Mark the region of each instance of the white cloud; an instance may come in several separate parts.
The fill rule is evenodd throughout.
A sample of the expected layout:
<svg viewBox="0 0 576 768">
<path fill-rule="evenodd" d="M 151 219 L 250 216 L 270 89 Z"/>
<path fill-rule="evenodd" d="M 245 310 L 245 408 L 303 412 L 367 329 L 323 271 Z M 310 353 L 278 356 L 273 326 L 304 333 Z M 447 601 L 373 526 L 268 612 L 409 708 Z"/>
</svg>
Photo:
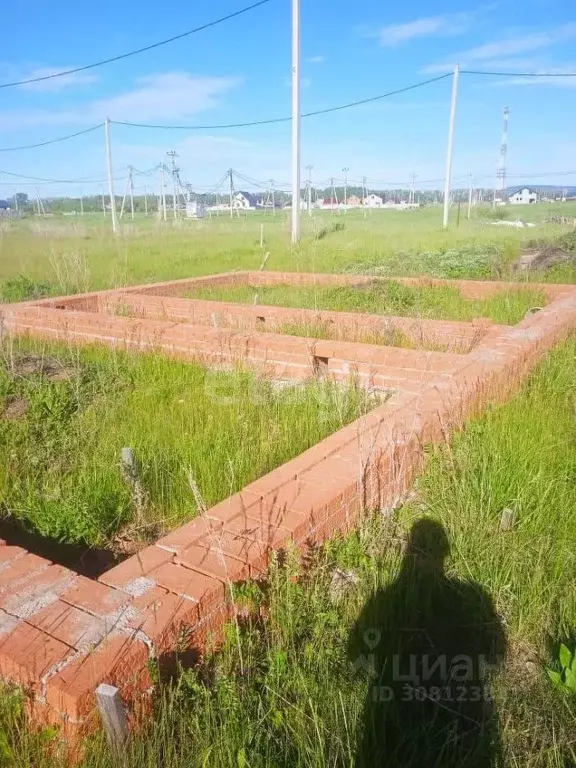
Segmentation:
<svg viewBox="0 0 576 768">
<path fill-rule="evenodd" d="M 318 55 L 307 58 L 306 62 L 313 64 L 318 64 L 323 63 L 326 61 L 326 57 L 322 55 Z"/>
<path fill-rule="evenodd" d="M 463 68 L 480 64 L 487 68 L 489 63 L 493 63 L 503 57 L 514 57 L 518 55 L 546 49 L 570 40 L 576 37 L 576 24 L 570 23 L 551 30 L 515 36 L 489 42 L 455 54 L 448 60 L 426 66 L 422 71 L 428 74 L 439 73 L 451 70 L 455 63 L 459 62 Z M 511 67 L 518 67 L 522 62 L 515 64 L 509 60 Z"/>
<path fill-rule="evenodd" d="M 68 88 L 77 88 L 89 85 L 98 81 L 100 77 L 95 73 L 83 72 L 79 72 L 33 83 L 27 83 L 19 87 L 23 90 L 46 92 L 58 92 Z M 18 77 L 19 80 L 25 80 L 46 77 L 61 72 L 70 70 L 75 68 L 73 65 L 58 67 L 44 67 L 36 68 Z"/>
<path fill-rule="evenodd" d="M 450 36 L 462 34 L 469 28 L 473 14 L 464 12 L 460 13 L 441 16 L 425 17 L 404 23 L 389 25 L 382 28 L 375 34 L 383 47 L 393 47 L 417 38 L 436 36 Z"/>
<path fill-rule="evenodd" d="M 110 98 L 95 102 L 89 107 L 90 119 L 101 119 L 108 116 L 112 119 L 136 122 L 140 121 L 157 120 L 167 121 L 191 116 L 218 106 L 220 97 L 242 83 L 241 79 L 234 77 L 220 77 L 198 76 L 183 72 L 170 72 L 137 79 L 138 86 L 134 89 Z"/>
<path fill-rule="evenodd" d="M 79 125 L 100 122 L 107 116 L 114 120 L 137 122 L 157 121 L 162 123 L 177 120 L 184 120 L 220 105 L 220 98 L 242 82 L 240 78 L 199 76 L 183 72 L 167 72 L 137 79 L 135 88 L 105 99 L 89 102 L 74 109 L 60 112 L 52 110 L 13 110 L 0 112 L 0 129 L 15 130 L 25 127 L 55 125 Z"/>
</svg>

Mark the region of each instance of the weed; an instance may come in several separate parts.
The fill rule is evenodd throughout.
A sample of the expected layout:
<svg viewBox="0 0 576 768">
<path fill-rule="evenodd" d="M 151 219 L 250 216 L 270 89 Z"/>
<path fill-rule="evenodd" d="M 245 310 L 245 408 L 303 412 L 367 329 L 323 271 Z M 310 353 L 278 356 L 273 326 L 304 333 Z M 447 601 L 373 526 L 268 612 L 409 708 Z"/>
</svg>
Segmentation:
<svg viewBox="0 0 576 768">
<path fill-rule="evenodd" d="M 558 665 L 559 669 L 549 668 L 546 671 L 550 679 L 559 690 L 572 696 L 576 696 L 576 648 L 572 653 L 565 644 L 561 644 L 559 648 L 558 657 Z"/>
<path fill-rule="evenodd" d="M 43 298 L 52 294 L 54 290 L 48 281 L 36 282 L 27 277 L 22 275 L 18 275 L 5 281 L 0 287 L 0 299 L 5 302 L 18 302 Z"/>
</svg>

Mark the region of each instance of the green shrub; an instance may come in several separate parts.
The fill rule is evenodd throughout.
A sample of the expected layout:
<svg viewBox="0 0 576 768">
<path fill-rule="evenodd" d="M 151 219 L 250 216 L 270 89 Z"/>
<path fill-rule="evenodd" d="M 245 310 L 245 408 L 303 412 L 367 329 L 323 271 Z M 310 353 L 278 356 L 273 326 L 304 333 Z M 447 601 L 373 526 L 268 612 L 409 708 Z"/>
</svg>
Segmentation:
<svg viewBox="0 0 576 768">
<path fill-rule="evenodd" d="M 40 299 L 50 295 L 53 291 L 50 282 L 46 281 L 40 282 L 35 282 L 23 275 L 19 275 L 4 282 L 0 288 L 0 297 L 3 302 L 18 302 L 30 300 Z"/>
</svg>

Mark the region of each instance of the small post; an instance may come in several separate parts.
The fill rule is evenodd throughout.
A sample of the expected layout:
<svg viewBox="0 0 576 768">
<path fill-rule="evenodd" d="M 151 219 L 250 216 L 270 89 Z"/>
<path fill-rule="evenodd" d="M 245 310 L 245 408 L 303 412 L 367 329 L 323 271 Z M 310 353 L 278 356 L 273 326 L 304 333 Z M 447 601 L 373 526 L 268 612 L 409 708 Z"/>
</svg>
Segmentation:
<svg viewBox="0 0 576 768">
<path fill-rule="evenodd" d="M 473 182 L 472 174 L 470 174 L 469 179 L 468 202 L 467 214 L 467 218 L 470 219 L 471 218 L 472 196 L 473 190 L 472 186 Z"/>
<path fill-rule="evenodd" d="M 260 248 L 262 249 L 264 245 L 264 226 L 261 222 L 260 231 Z"/>
<path fill-rule="evenodd" d="M 451 102 L 448 140 L 447 149 L 444 195 L 443 228 L 446 229 L 448 225 L 450 203 L 451 181 L 452 168 L 455 124 L 460 68 L 458 63 L 454 68 Z"/>
<path fill-rule="evenodd" d="M 120 695 L 119 689 L 108 684 L 103 683 L 98 686 L 95 693 L 98 707 L 106 734 L 108 742 L 112 750 L 119 753 L 123 750 L 128 740 L 129 734 L 128 722 L 125 710 Z"/>
</svg>

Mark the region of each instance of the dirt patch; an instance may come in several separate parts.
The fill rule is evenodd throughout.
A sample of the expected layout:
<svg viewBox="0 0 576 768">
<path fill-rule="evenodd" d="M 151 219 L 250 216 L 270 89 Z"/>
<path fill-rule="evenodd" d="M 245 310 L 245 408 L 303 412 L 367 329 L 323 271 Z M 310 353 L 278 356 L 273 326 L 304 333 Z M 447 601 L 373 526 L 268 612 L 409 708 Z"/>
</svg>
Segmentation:
<svg viewBox="0 0 576 768">
<path fill-rule="evenodd" d="M 18 420 L 24 417 L 28 410 L 28 404 L 26 400 L 22 398 L 13 398 L 8 401 L 1 416 L 6 420 Z"/>
<path fill-rule="evenodd" d="M 12 362 L 9 369 L 13 377 L 26 377 L 36 375 L 42 375 L 53 381 L 67 381 L 77 377 L 77 371 L 73 368 L 63 364 L 55 358 L 32 355 L 27 355 L 19 358 Z"/>
<path fill-rule="evenodd" d="M 555 245 L 527 248 L 522 253 L 515 266 L 516 270 L 521 272 L 535 270 L 546 270 L 558 264 L 568 262 L 572 262 L 576 264 L 576 255 L 572 252 L 563 249 Z"/>
</svg>

